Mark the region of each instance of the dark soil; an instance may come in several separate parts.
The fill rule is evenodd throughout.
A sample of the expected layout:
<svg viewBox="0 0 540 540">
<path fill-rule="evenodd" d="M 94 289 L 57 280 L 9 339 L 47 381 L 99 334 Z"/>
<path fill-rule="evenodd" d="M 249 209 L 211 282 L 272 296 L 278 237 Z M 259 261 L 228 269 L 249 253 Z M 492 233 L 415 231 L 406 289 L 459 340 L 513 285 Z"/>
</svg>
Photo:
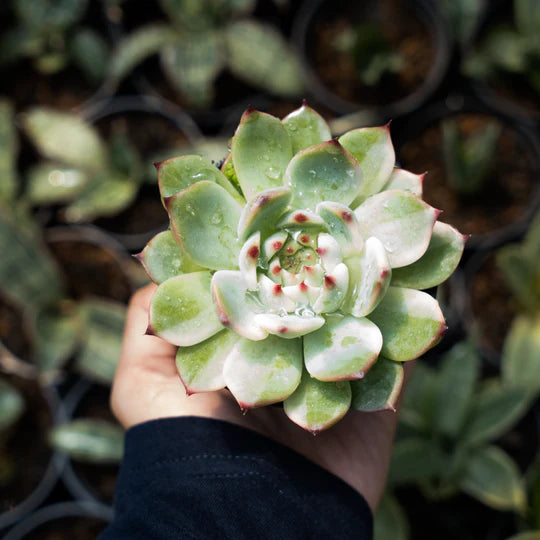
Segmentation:
<svg viewBox="0 0 540 540">
<path fill-rule="evenodd" d="M 494 160 L 492 176 L 487 180 L 484 187 L 474 195 L 461 195 L 452 189 L 447 183 L 442 151 L 442 141 L 441 124 L 438 123 L 427 128 L 421 135 L 406 142 L 398 151 L 400 163 L 406 169 L 416 173 L 428 171 L 424 183 L 424 200 L 435 207 L 443 210 L 441 220 L 455 226 L 464 234 L 477 234 L 488 233 L 519 220 L 528 208 L 537 189 L 537 167 L 536 158 L 524 137 L 507 126 L 503 126 Z M 454 117 L 458 123 L 458 127 L 463 134 L 473 134 L 483 129 L 494 118 L 479 114 L 459 114 Z"/>
<path fill-rule="evenodd" d="M 126 303 L 133 292 L 128 278 L 122 269 L 120 261 L 113 255 L 111 251 L 99 246 L 83 241 L 70 240 L 54 241 L 50 238 L 49 246 L 65 276 L 67 294 L 71 297 L 78 299 L 89 296 L 100 296 Z"/>
<path fill-rule="evenodd" d="M 493 256 L 489 256 L 470 280 L 470 299 L 473 317 L 477 326 L 478 336 L 481 346 L 498 353 L 502 351 L 503 344 L 513 319 L 517 314 L 517 309 L 512 300 L 511 294 L 500 272 L 497 267 Z"/>
<path fill-rule="evenodd" d="M 345 100 L 355 104 L 379 106 L 394 102 L 411 94 L 423 83 L 435 59 L 435 51 L 431 37 L 425 25 L 406 2 L 394 0 L 355 2 L 342 1 L 327 1 L 318 15 L 314 25 L 309 61 L 325 86 L 336 95 Z M 385 39 L 402 58 L 403 68 L 397 73 L 384 75 L 377 84 L 370 86 L 364 85 L 358 76 L 354 56 L 336 50 L 334 46 L 335 39 L 346 30 L 359 23 L 376 25 Z"/>
<path fill-rule="evenodd" d="M 4 297 L 0 295 L 0 341 L 12 354 L 21 359 L 27 361 L 31 358 L 33 349 L 32 342 L 21 308 L 17 306 Z"/>
<path fill-rule="evenodd" d="M 84 516 L 86 517 L 65 517 L 46 522 L 24 537 L 28 540 L 95 540 L 106 526 L 105 522 L 97 518 L 93 518 Z"/>
<path fill-rule="evenodd" d="M 26 499 L 38 485 L 44 475 L 51 457 L 51 452 L 47 440 L 48 432 L 52 424 L 48 405 L 41 392 L 37 383 L 0 373 L 0 377 L 21 392 L 25 401 L 25 411 L 9 432 L 5 442 L 1 442 L 0 459 L 8 459 L 13 471 L 11 478 L 7 479 L 5 483 L 0 482 L 0 513 L 7 511 Z M 1 458 L 3 452 L 6 458 Z"/>
<path fill-rule="evenodd" d="M 102 464 L 96 465 L 72 461 L 73 470 L 82 482 L 86 486 L 103 501 L 108 503 L 112 503 L 116 481 L 119 469 L 119 465 L 113 464 Z M 110 390 L 102 387 L 94 386 L 90 390 L 82 399 L 75 412 L 75 417 L 86 417 L 94 419 L 100 419 L 115 423 L 117 423 L 108 405 Z"/>
</svg>

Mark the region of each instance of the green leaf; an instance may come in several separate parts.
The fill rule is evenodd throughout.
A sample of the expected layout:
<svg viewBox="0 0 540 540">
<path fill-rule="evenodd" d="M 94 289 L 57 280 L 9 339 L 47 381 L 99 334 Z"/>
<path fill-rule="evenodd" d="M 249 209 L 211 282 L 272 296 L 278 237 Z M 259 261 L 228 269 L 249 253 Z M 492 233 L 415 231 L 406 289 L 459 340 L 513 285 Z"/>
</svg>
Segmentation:
<svg viewBox="0 0 540 540">
<path fill-rule="evenodd" d="M 82 28 L 77 30 L 70 44 L 71 53 L 73 60 L 82 70 L 90 82 L 96 84 L 102 81 L 105 76 L 109 59 L 109 49 L 104 39 L 97 33 L 89 28 Z"/>
<path fill-rule="evenodd" d="M 392 285 L 418 289 L 427 289 L 438 285 L 448 279 L 457 267 L 461 258 L 464 248 L 466 237 L 449 225 L 437 221 L 434 226 L 430 242 L 426 251 L 418 260 L 410 265 L 394 269 L 392 273 Z"/>
<path fill-rule="evenodd" d="M 461 437 L 470 444 L 479 444 L 498 438 L 512 427 L 526 412 L 531 404 L 532 395 L 520 389 L 503 387 L 496 379 L 486 383 L 476 394 L 476 398 L 473 403 Z"/>
<path fill-rule="evenodd" d="M 419 483 L 438 476 L 447 462 L 446 456 L 442 452 L 438 445 L 433 441 L 429 439 L 420 437 L 413 437 L 396 441 L 393 450 L 388 480 L 390 486 L 414 483 Z"/>
<path fill-rule="evenodd" d="M 404 511 L 399 504 L 396 498 L 386 492 L 375 513 L 374 520 L 374 529 L 373 540 L 409 540 L 409 526 L 406 515 Z"/>
<path fill-rule="evenodd" d="M 217 315 L 212 300 L 210 289 L 211 276 L 209 272 L 196 272 L 173 277 L 162 283 L 155 292 L 151 302 L 149 331 L 175 345 L 182 346 L 190 346 L 201 342 L 222 330 L 222 325 Z"/>
<path fill-rule="evenodd" d="M 167 45 L 175 43 L 178 39 L 178 35 L 176 31 L 168 26 L 163 24 L 153 24 L 139 28 L 121 40 L 112 55 L 108 71 L 109 81 L 116 84 L 127 75 L 132 72 L 136 66 L 147 58 L 157 53 Z"/>
<path fill-rule="evenodd" d="M 380 354 L 390 359 L 397 361 L 407 361 L 418 357 L 435 345 L 441 338 L 446 328 L 444 318 L 436 300 L 427 293 L 410 289 L 395 287 L 389 287 L 386 295 L 369 317 L 379 328 L 383 336 L 383 346 Z"/>
<path fill-rule="evenodd" d="M 127 308 L 121 304 L 107 300 L 95 299 L 81 302 L 80 307 L 83 320 L 83 327 L 80 348 L 76 358 L 76 366 L 79 372 L 94 381 L 108 385 L 112 383 L 120 355 Z"/>
<path fill-rule="evenodd" d="M 341 419 L 349 409 L 351 401 L 351 390 L 349 381 L 323 382 L 311 377 L 308 372 L 304 370 L 300 384 L 293 394 L 284 401 L 284 411 L 290 419 L 304 429 L 315 434 L 330 427 Z"/>
<path fill-rule="evenodd" d="M 282 401 L 292 394 L 300 382 L 302 371 L 302 343 L 301 339 L 284 340 L 275 336 L 269 336 L 263 341 L 253 341 L 243 338 L 238 341 L 226 358 L 223 373 L 226 384 L 243 410 Z"/>
<path fill-rule="evenodd" d="M 172 232 L 169 229 L 156 235 L 136 257 L 140 260 L 148 275 L 154 282 L 158 284 L 162 283 L 171 277 L 184 274 L 203 270 L 203 268 L 190 261 L 190 260 L 181 249 L 177 243 Z"/>
<path fill-rule="evenodd" d="M 388 181 L 384 186 L 384 190 L 392 190 L 396 189 L 404 191 L 408 191 L 421 198 L 423 193 L 423 184 L 425 173 L 418 175 L 396 167 L 393 170 Z"/>
<path fill-rule="evenodd" d="M 225 380 L 223 376 L 223 368 L 227 357 L 234 346 L 241 337 L 235 332 L 225 329 L 210 337 L 201 343 L 187 347 L 179 347 L 176 356 L 176 364 L 179 374 L 188 394 L 202 392 L 218 390 L 226 386 Z"/>
<path fill-rule="evenodd" d="M 112 172 L 104 172 L 93 175 L 78 194 L 76 198 L 64 211 L 65 219 L 69 222 L 75 223 L 85 221 L 91 221 L 99 217 L 115 215 L 127 207 L 134 199 L 138 191 L 138 180 L 123 176 L 111 171 Z"/>
<path fill-rule="evenodd" d="M 68 423 L 57 425 L 50 431 L 49 438 L 51 445 L 58 450 L 65 453 L 77 461 L 96 464 L 106 464 L 119 463 L 123 457 L 124 431 L 120 426 L 103 420 L 81 418 Z"/>
<path fill-rule="evenodd" d="M 400 423 L 410 427 L 415 430 L 425 434 L 429 433 L 432 429 L 434 414 L 438 397 L 438 389 L 437 376 L 433 369 L 431 369 L 419 363 L 415 367 L 405 390 L 404 397 L 400 412 Z"/>
<path fill-rule="evenodd" d="M 351 382 L 352 396 L 352 408 L 363 411 L 397 410 L 395 408 L 402 387 L 404 374 L 402 365 L 379 356 L 375 363 L 369 370 L 363 379 Z"/>
<path fill-rule="evenodd" d="M 11 385 L 5 381 L 0 379 L 0 434 L 4 432 L 16 423 L 24 411 L 25 407 L 25 403 L 23 397 L 20 392 Z"/>
<path fill-rule="evenodd" d="M 46 43 L 44 37 L 34 32 L 30 28 L 22 26 L 16 26 L 10 29 L 5 29 L 0 37 L 0 64 L 6 64 L 28 57 L 32 58 L 38 56 L 43 53 Z"/>
<path fill-rule="evenodd" d="M 66 168 L 57 163 L 46 162 L 42 162 L 30 168 L 27 174 L 27 182 L 26 198 L 31 204 L 40 205 L 48 205 L 69 202 L 76 198 L 88 183 L 90 179 L 89 175 L 81 170 Z"/>
<path fill-rule="evenodd" d="M 0 251 L 2 255 L 0 259 L 0 288 L 7 297 L 27 308 L 36 309 L 47 304 L 54 303 L 60 299 L 63 293 L 63 286 L 60 273 L 54 261 L 39 237 L 40 232 L 21 209 L 0 206 Z"/>
<path fill-rule="evenodd" d="M 476 449 L 469 457 L 460 484 L 461 489 L 485 504 L 499 510 L 513 510 L 522 512 L 526 505 L 526 495 L 520 472 L 517 466 L 509 456 L 497 447 L 489 446 Z"/>
<path fill-rule="evenodd" d="M 76 348 L 81 332 L 81 321 L 79 312 L 71 302 L 64 302 L 54 308 L 41 309 L 36 316 L 34 325 L 35 347 L 35 360 L 41 373 L 53 372 L 62 368 Z"/>
<path fill-rule="evenodd" d="M 507 540 L 540 540 L 540 531 L 527 531 L 525 532 L 519 533 L 508 538 Z"/>
<path fill-rule="evenodd" d="M 446 14 L 451 28 L 458 43 L 463 47 L 467 45 L 471 39 L 481 16 L 484 5 L 481 0 L 445 0 L 440 4 Z"/>
<path fill-rule="evenodd" d="M 241 207 L 226 190 L 213 182 L 201 181 L 192 185 L 177 195 L 166 199 L 166 205 L 170 217 L 172 230 L 178 243 L 191 260 L 202 267 L 216 270 L 223 269 L 233 269 L 238 267 L 238 255 L 241 247 L 238 241 L 236 232 L 240 217 Z"/>
<path fill-rule="evenodd" d="M 0 197 L 0 201 L 10 202 L 13 199 L 17 188 L 17 181 L 16 162 L 19 145 L 14 120 L 14 109 L 11 103 L 5 99 L 0 99 Z"/>
<path fill-rule="evenodd" d="M 45 32 L 57 29 L 66 29 L 73 25 L 81 19 L 85 12 L 89 0 L 14 0 L 13 7 L 18 18 L 26 25 Z"/>
<path fill-rule="evenodd" d="M 502 372 L 504 384 L 514 388 L 525 391 L 540 392 L 540 316 L 533 318 L 521 315 L 514 319 L 504 343 L 502 358 Z"/>
<path fill-rule="evenodd" d="M 359 225 L 360 232 L 364 238 L 375 237 L 382 242 L 387 252 L 389 262 L 392 268 L 397 268 L 409 265 L 418 260 L 426 251 L 429 245 L 434 225 L 440 212 L 409 192 L 397 190 L 390 190 L 372 196 L 356 208 L 355 212 Z"/>
<path fill-rule="evenodd" d="M 96 129 L 75 114 L 56 111 L 45 107 L 34 107 L 22 116 L 22 124 L 28 136 L 42 155 L 51 159 L 58 160 L 68 166 L 90 170 L 101 170 L 107 165 L 107 149 Z"/>
<path fill-rule="evenodd" d="M 293 200 L 292 205 L 297 208 L 308 208 L 314 211 L 318 204 L 324 201 L 330 201 L 340 203 L 348 207 L 357 196 L 362 186 L 362 172 L 358 163 L 335 139 L 309 148 L 295 155 L 286 169 L 284 180 L 285 185 L 290 188 L 293 194 Z"/>
<path fill-rule="evenodd" d="M 464 425 L 475 395 L 475 387 L 479 374 L 480 360 L 474 346 L 467 342 L 462 342 L 455 345 L 444 357 L 437 378 L 437 402 L 435 406 L 434 427 L 436 431 L 452 438 L 457 437 Z"/>
<path fill-rule="evenodd" d="M 532 39 L 538 39 L 538 29 L 540 26 L 540 5 L 534 0 L 514 0 L 513 4 L 514 6 L 514 15 L 515 23 L 520 33 Z"/>
<path fill-rule="evenodd" d="M 283 182 L 283 176 L 292 156 L 291 142 L 286 129 L 277 118 L 248 108 L 243 115 L 232 141 L 232 158 L 235 171 L 244 195 L 248 201 L 261 191 L 274 187 L 281 187 Z"/>
<path fill-rule="evenodd" d="M 245 201 L 221 171 L 206 159 L 198 155 L 184 155 L 186 156 L 175 157 L 157 164 L 159 186 L 162 199 L 173 196 L 195 183 L 202 181 L 208 181 L 216 183 L 225 189 L 241 205 L 245 204 Z"/>
<path fill-rule="evenodd" d="M 292 142 L 292 150 L 294 155 L 301 151 L 313 146 L 331 139 L 331 133 L 329 128 L 322 116 L 304 102 L 300 108 L 293 111 L 281 120 L 286 129 Z"/>
<path fill-rule="evenodd" d="M 371 366 L 376 360 L 382 346 L 382 336 L 376 325 L 364 318 L 358 318 L 351 316 L 329 315 L 326 319 L 326 324 L 320 329 L 310 333 L 304 337 L 304 355 L 306 368 L 311 376 L 323 381 L 362 379 Z"/>
<path fill-rule="evenodd" d="M 196 33 L 190 32 L 178 37 L 177 41 L 163 47 L 160 52 L 161 61 L 163 69 L 169 80 L 180 92 L 187 97 L 190 104 L 197 107 L 206 107 L 213 101 L 214 93 L 213 87 L 214 81 L 224 65 L 223 44 L 219 34 L 215 32 Z"/>
<path fill-rule="evenodd" d="M 249 83 L 279 96 L 290 97 L 299 95 L 303 89 L 303 83 L 300 75 L 302 71 L 298 58 L 278 31 L 270 26 L 261 24 L 253 20 L 243 20 L 228 24 L 225 29 L 225 36 L 227 51 L 227 60 L 229 68 L 233 74 Z"/>
<path fill-rule="evenodd" d="M 361 128 L 347 132 L 338 139 L 341 145 L 352 154 L 359 163 L 362 170 L 364 179 L 360 194 L 350 206 L 354 208 L 368 197 L 379 192 L 388 181 L 393 170 L 395 161 L 395 152 L 390 136 L 389 125 L 371 128 Z"/>
</svg>

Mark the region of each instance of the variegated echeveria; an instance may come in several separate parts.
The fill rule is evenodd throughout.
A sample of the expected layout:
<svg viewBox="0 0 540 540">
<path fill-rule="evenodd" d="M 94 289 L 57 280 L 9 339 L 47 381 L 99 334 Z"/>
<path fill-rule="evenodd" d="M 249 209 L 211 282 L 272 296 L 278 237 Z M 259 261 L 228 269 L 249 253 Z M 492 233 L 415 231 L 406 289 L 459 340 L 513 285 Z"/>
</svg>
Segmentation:
<svg viewBox="0 0 540 540">
<path fill-rule="evenodd" d="M 229 389 L 243 410 L 283 401 L 288 418 L 314 434 L 336 423 L 351 408 L 366 411 L 394 409 L 403 378 L 402 362 L 415 359 L 438 342 L 447 327 L 437 301 L 424 291 L 446 280 L 457 266 L 464 247 L 464 237 L 452 227 L 436 220 L 440 212 L 421 200 L 423 177 L 394 167 L 395 155 L 388 126 L 356 129 L 334 140 L 323 118 L 306 104 L 281 120 L 250 108 L 244 113 L 221 171 L 198 155 L 183 156 L 157 164 L 161 196 L 170 217 L 171 228 L 153 238 L 139 256 L 151 278 L 159 285 L 151 302 L 149 332 L 179 346 L 176 365 L 188 393 Z"/>
</svg>

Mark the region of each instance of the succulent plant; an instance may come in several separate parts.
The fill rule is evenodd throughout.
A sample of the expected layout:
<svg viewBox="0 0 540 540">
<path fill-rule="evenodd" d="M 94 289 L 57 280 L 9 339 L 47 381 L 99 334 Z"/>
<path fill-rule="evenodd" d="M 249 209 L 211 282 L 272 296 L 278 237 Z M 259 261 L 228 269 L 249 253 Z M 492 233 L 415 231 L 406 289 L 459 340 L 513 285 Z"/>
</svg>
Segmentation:
<svg viewBox="0 0 540 540">
<path fill-rule="evenodd" d="M 418 357 L 438 342 L 447 327 L 438 304 L 431 295 L 418 289 L 431 289 L 449 277 L 459 262 L 465 238 L 452 227 L 436 220 L 440 212 L 420 200 L 422 177 L 394 167 L 395 156 L 388 126 L 356 129 L 334 140 L 323 118 L 305 104 L 282 120 L 249 108 L 244 114 L 232 140 L 231 150 L 222 167 L 225 174 L 199 156 L 182 156 L 157 164 L 161 196 L 170 217 L 171 229 L 158 234 L 138 256 L 152 279 L 159 285 L 152 299 L 148 331 L 178 346 L 177 367 L 188 393 L 229 388 L 243 410 L 283 401 L 285 413 L 304 429 L 317 433 L 341 419 L 350 408 L 367 411 L 394 409 L 404 374 L 401 363 Z"/>
</svg>

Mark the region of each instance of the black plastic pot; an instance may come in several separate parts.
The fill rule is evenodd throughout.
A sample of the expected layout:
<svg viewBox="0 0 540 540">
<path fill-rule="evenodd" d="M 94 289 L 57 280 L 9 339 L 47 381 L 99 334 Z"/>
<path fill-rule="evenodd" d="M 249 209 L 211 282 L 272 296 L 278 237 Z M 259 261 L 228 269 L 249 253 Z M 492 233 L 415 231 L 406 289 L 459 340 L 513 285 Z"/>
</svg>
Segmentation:
<svg viewBox="0 0 540 540">
<path fill-rule="evenodd" d="M 475 234 L 468 239 L 465 248 L 466 252 L 497 247 L 520 236 L 535 213 L 540 207 L 540 184 L 538 180 L 540 173 L 540 141 L 536 132 L 528 126 L 491 108 L 474 98 L 465 98 L 460 95 L 451 95 L 443 102 L 439 102 L 405 118 L 396 120 L 392 125 L 393 137 L 399 162 L 406 170 L 410 166 L 404 157 L 403 147 L 408 143 L 412 148 L 414 140 L 421 137 L 429 129 L 435 126 L 443 120 L 462 114 L 470 114 L 491 117 L 498 122 L 519 141 L 521 150 L 516 156 L 516 162 L 520 165 L 528 160 L 530 169 L 527 176 L 530 183 L 530 194 L 523 203 L 526 207 L 515 220 L 486 232 Z M 429 185 L 430 177 L 428 169 L 424 185 Z M 444 206 L 441 220 L 445 221 Z M 463 234 L 471 231 L 462 230 Z M 478 205 L 485 204 L 478 201 Z M 440 160 L 442 165 L 442 155 Z"/>
<path fill-rule="evenodd" d="M 0 514 L 0 532 L 10 526 L 16 523 L 28 515 L 41 505 L 52 491 L 61 475 L 66 462 L 66 457 L 60 453 L 51 451 L 51 456 L 42 478 L 32 492 L 22 501 L 12 508 Z M 42 394 L 49 408 L 52 423 L 60 422 L 65 420 L 65 411 L 57 392 L 53 387 L 42 387 Z M 20 425 L 18 429 L 24 429 Z"/>
<path fill-rule="evenodd" d="M 333 14 L 344 5 L 327 0 L 305 0 L 296 17 L 293 32 L 294 39 L 302 59 L 307 88 L 315 99 L 336 113 L 346 116 L 335 121 L 332 126 L 334 133 L 339 134 L 354 127 L 384 122 L 409 112 L 418 108 L 437 90 L 447 71 L 451 54 L 451 46 L 445 19 L 439 14 L 436 3 L 423 0 L 415 0 L 409 3 L 404 3 L 404 7 L 409 8 L 424 25 L 429 33 L 435 52 L 435 59 L 422 84 L 405 96 L 393 102 L 372 106 L 345 100 L 326 87 L 316 72 L 310 60 L 311 48 L 314 38 L 313 34 L 318 17 L 322 17 L 326 7 Z M 374 9 L 378 8 L 378 3 L 374 3 Z"/>
<path fill-rule="evenodd" d="M 41 508 L 9 531 L 4 538 L 4 540 L 20 540 L 24 538 L 44 539 L 44 532 L 39 529 L 48 525 L 53 528 L 48 531 L 56 534 L 54 538 L 58 538 L 56 533 L 61 532 L 66 532 L 63 523 L 70 518 L 75 518 L 78 520 L 91 519 L 92 523 L 95 528 L 104 529 L 108 523 L 112 520 L 112 513 L 110 509 L 96 503 L 88 501 L 79 501 L 75 502 L 64 502 L 55 504 Z M 96 526 L 96 521 L 102 522 L 102 525 Z M 76 538 L 73 536 L 65 536 L 65 538 Z"/>
</svg>

